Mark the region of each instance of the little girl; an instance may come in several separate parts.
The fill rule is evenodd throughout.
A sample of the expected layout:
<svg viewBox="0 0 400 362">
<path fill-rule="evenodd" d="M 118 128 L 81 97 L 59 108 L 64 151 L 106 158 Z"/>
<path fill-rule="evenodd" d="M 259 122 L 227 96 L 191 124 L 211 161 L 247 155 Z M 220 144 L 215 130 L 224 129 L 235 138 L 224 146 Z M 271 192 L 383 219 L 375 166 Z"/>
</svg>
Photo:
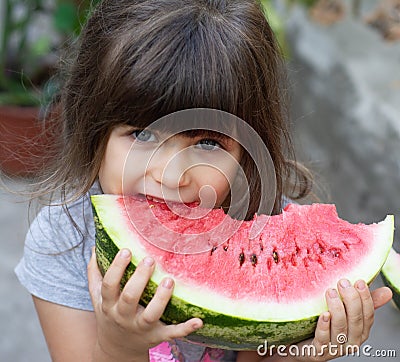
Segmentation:
<svg viewBox="0 0 400 362">
<path fill-rule="evenodd" d="M 59 128 L 60 141 L 54 167 L 45 174 L 37 195 L 51 195 L 52 205 L 42 209 L 31 225 L 27 238 L 24 256 L 16 269 L 19 279 L 32 295 L 53 361 L 213 361 L 258 361 L 262 359 L 256 352 L 223 351 L 184 342 L 181 338 L 202 327 L 202 321 L 196 317 L 178 325 L 164 325 L 159 319 L 173 291 L 174 281 L 169 278 L 163 280 L 150 304 L 144 309 L 137 303 L 156 265 L 151 257 L 143 260 L 123 290 L 119 288 L 120 279 L 131 257 L 130 250 L 121 250 L 103 278 L 98 269 L 93 251 L 94 227 L 89 195 L 99 193 L 144 195 L 159 201 L 197 202 L 212 199 L 214 207 L 230 208 L 231 185 L 239 168 L 243 170 L 248 183 L 249 201 L 244 218 L 249 219 L 257 212 L 271 212 L 259 208 L 264 198 L 259 174 L 249 153 L 233 136 L 203 128 L 172 134 L 166 123 L 161 129 L 146 128 L 159 118 L 184 109 L 205 108 L 220 110 L 241 118 L 255 131 L 269 152 L 275 169 L 273 213 L 279 213 L 286 198 L 299 199 L 308 193 L 310 180 L 307 173 L 295 163 L 286 125 L 282 65 L 275 39 L 258 2 L 253 0 L 104 0 L 94 11 L 84 30 L 61 97 L 63 126 Z M 362 280 L 353 285 L 341 279 L 337 289 L 327 290 L 326 297 L 329 311 L 320 315 L 314 339 L 307 341 L 319 348 L 335 341 L 339 333 L 345 333 L 350 344 L 361 345 L 367 338 L 373 322 L 374 310 L 390 300 L 390 291 L 384 288 L 371 292 Z M 334 358 L 326 350 L 313 360 L 325 361 Z M 287 357 L 287 360 L 308 361 L 311 357 Z M 283 358 L 275 355 L 264 358 L 271 361 Z M 204 190 L 211 190 L 211 196 L 201 196 Z"/>
</svg>

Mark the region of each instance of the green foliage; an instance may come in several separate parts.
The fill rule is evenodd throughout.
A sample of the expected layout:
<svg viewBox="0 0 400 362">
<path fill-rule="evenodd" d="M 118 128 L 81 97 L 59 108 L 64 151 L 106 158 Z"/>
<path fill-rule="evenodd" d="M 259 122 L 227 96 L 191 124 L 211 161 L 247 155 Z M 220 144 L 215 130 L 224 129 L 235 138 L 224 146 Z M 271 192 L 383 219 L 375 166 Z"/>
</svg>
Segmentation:
<svg viewBox="0 0 400 362">
<path fill-rule="evenodd" d="M 74 33 L 79 27 L 79 18 L 77 8 L 74 3 L 68 3 L 60 2 L 54 12 L 53 18 L 53 22 L 56 29 L 61 32 L 66 33 Z"/>
<path fill-rule="evenodd" d="M 290 5 L 297 4 L 295 3 L 300 4 L 308 8 L 314 5 L 318 0 L 286 0 L 289 4 Z"/>
<path fill-rule="evenodd" d="M 287 44 L 285 38 L 285 30 L 283 20 L 274 8 L 272 4 L 272 0 L 261 0 L 261 3 L 264 9 L 265 14 L 268 21 L 271 27 L 274 32 L 283 54 L 286 55 L 288 54 L 288 49 Z"/>
<path fill-rule="evenodd" d="M 0 9 L 0 50 L 0 104 L 27 105 L 38 105 L 44 100 L 48 100 L 50 96 L 49 91 L 56 92 L 57 86 L 51 76 L 54 71 L 61 47 L 68 40 L 74 39 L 78 36 L 92 6 L 97 4 L 100 0 L 82 0 L 78 1 L 68 0 L 53 0 L 53 2 L 46 0 L 0 0 L 1 11 Z M 47 32 L 40 32 L 42 18 L 47 20 L 52 28 Z M 36 32 L 31 32 L 36 27 Z"/>
</svg>

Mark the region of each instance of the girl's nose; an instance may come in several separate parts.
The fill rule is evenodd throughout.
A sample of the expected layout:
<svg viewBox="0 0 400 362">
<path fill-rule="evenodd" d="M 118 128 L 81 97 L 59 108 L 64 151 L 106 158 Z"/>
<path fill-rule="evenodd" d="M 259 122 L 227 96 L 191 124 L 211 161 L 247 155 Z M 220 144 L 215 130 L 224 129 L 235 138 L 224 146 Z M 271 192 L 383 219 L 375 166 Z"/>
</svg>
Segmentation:
<svg viewBox="0 0 400 362">
<path fill-rule="evenodd" d="M 149 168 L 150 174 L 156 182 L 164 186 L 172 189 L 185 186 L 189 183 L 189 170 L 190 168 L 185 150 L 178 149 L 177 147 L 172 146 L 162 146 L 157 150 L 149 164 Z"/>
</svg>

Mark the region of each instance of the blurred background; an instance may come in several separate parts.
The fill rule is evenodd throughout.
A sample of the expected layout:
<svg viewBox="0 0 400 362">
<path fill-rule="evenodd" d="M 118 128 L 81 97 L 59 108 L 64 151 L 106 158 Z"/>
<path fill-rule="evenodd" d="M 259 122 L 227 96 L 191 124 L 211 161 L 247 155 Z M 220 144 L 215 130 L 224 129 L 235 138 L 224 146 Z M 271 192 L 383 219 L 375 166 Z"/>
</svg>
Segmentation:
<svg viewBox="0 0 400 362">
<path fill-rule="evenodd" d="M 299 159 L 314 171 L 317 185 L 315 190 L 322 202 L 336 203 L 340 216 L 353 222 L 374 222 L 382 220 L 386 214 L 393 214 L 399 219 L 400 183 L 400 0 L 263 0 L 269 19 L 275 30 L 286 58 L 289 76 L 288 90 L 291 102 L 291 124 Z M 2 331 L 0 342 L 0 362 L 45 362 L 50 360 L 30 296 L 18 283 L 13 270 L 22 255 L 24 238 L 28 227 L 28 209 L 26 199 L 8 191 L 23 189 L 46 162 L 46 149 L 51 143 L 51 135 L 43 131 L 43 116 L 61 83 L 56 74 L 68 46 L 75 41 L 90 9 L 91 0 L 0 0 L 0 167 L 3 174 L 3 186 L 0 190 L 0 273 L 2 277 L 0 288 L 0 324 Z M 377 311 L 375 324 L 368 342 L 375 350 L 396 350 L 396 356 L 378 358 L 383 361 L 400 361 L 400 312 L 390 304 Z M 371 361 L 370 357 L 348 357 L 358 361 Z M 400 251 L 399 236 L 395 235 L 395 250 Z M 373 286 L 382 285 L 378 277 Z"/>
</svg>

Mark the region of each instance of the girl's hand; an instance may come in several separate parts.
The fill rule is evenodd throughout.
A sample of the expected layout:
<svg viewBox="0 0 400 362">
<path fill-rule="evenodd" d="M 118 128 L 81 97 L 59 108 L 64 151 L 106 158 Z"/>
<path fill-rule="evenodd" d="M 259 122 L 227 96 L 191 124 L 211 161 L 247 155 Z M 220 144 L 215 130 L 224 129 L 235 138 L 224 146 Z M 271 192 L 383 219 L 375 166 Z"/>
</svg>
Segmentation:
<svg viewBox="0 0 400 362">
<path fill-rule="evenodd" d="M 296 361 L 327 361 L 350 353 L 357 352 L 357 348 L 367 340 L 374 320 L 374 309 L 378 308 L 387 303 L 392 298 L 392 293 L 389 288 L 384 287 L 376 290 L 371 293 L 365 282 L 361 280 L 357 281 L 353 287 L 347 280 L 341 280 L 338 284 L 338 293 L 335 289 L 331 289 L 326 292 L 326 298 L 329 311 L 322 314 L 319 318 L 314 339 L 302 342 L 298 345 L 300 352 L 305 345 L 304 351 L 313 350 L 317 352 L 315 356 L 299 356 L 292 359 Z"/>
<path fill-rule="evenodd" d="M 349 285 L 344 279 L 338 283 L 338 289 L 342 300 L 335 289 L 326 291 L 326 299 L 328 304 L 329 312 L 324 313 L 320 316 L 318 321 L 314 339 L 307 340 L 297 344 L 296 351 L 311 351 L 316 353 L 310 353 L 300 356 L 293 356 L 288 353 L 289 346 L 283 351 L 287 353 L 286 357 L 283 353 L 278 354 L 276 350 L 272 356 L 264 358 L 260 357 L 256 352 L 239 352 L 237 362 L 259 362 L 264 361 L 273 362 L 283 361 L 287 362 L 292 361 L 308 362 L 313 361 L 326 361 L 340 357 L 347 353 L 357 352 L 351 346 L 359 346 L 367 340 L 374 320 L 374 310 L 386 304 L 392 297 L 392 293 L 390 289 L 386 287 L 379 288 L 371 292 L 365 282 L 360 280 L 356 282 L 354 286 Z M 334 347 L 329 350 L 329 345 L 338 347 Z"/>
<path fill-rule="evenodd" d="M 98 356 L 105 355 L 117 361 L 147 361 L 149 349 L 162 342 L 186 336 L 202 326 L 202 320 L 194 318 L 177 325 L 165 325 L 159 320 L 172 294 L 173 286 L 173 280 L 169 278 L 164 279 L 158 288 L 153 298 L 145 309 L 139 305 L 140 298 L 154 270 L 154 259 L 146 258 L 140 262 L 132 276 L 128 281 L 122 291 L 120 291 L 120 282 L 124 272 L 131 259 L 131 254 L 129 250 L 123 249 L 117 255 L 103 278 L 98 268 L 94 251 L 88 267 L 89 288 L 95 312 L 97 324 L 97 343 L 95 352 Z"/>
</svg>

